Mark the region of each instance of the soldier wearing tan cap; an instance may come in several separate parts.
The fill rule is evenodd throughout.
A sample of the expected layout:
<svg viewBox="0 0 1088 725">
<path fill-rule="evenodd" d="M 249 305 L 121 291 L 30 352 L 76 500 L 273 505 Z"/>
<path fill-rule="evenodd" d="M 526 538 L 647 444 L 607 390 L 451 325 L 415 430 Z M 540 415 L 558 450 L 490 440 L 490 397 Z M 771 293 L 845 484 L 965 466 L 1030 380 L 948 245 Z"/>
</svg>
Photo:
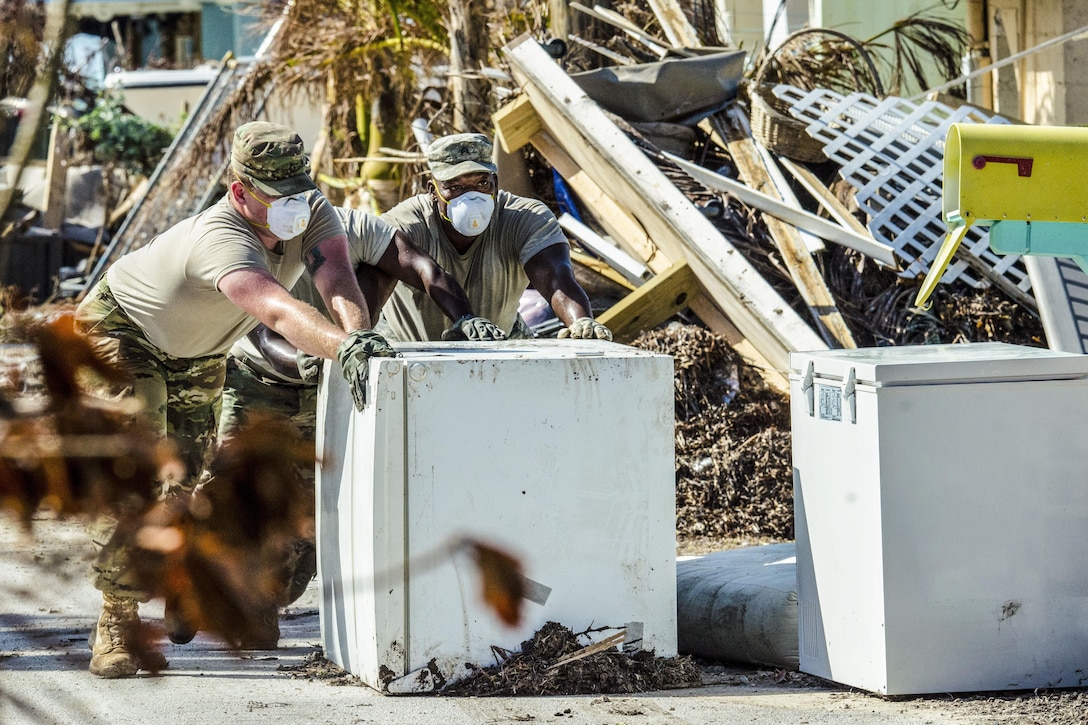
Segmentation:
<svg viewBox="0 0 1088 725">
<path fill-rule="evenodd" d="M 368 357 L 397 354 L 372 328 L 370 314 L 349 262 L 346 234 L 334 209 L 313 184 L 301 138 L 288 127 L 257 121 L 237 128 L 231 152 L 231 176 L 227 193 L 212 207 L 165 230 L 145 246 L 118 259 L 78 308 L 81 320 L 103 352 L 131 375 L 134 390 L 163 435 L 169 430 L 187 470 L 186 480 L 171 483 L 176 489 L 191 491 L 204 467 L 215 436 L 227 354 L 235 341 L 261 322 L 310 355 L 339 360 L 359 408 L 364 404 Z M 104 678 L 130 677 L 143 665 L 127 639 L 138 619 L 138 603 L 150 598 L 130 571 L 131 544 L 108 527 L 95 539 L 100 548 L 94 567 L 96 587 L 103 592 L 104 606 L 95 630 L 90 672 Z M 310 275 L 335 324 L 313 307 L 295 299 L 288 291 L 305 271 Z M 270 620 L 251 644 L 274 648 L 278 639 L 277 608 L 272 604 Z M 185 642 L 185 626 L 170 628 L 173 638 Z"/>
<path fill-rule="evenodd" d="M 382 218 L 400 231 L 452 275 L 464 289 L 475 313 L 494 323 L 511 338 L 533 336 L 518 312 L 521 296 L 530 284 L 542 295 L 565 326 L 558 337 L 612 339 L 611 331 L 594 320 L 588 296 L 574 277 L 568 241 L 552 212 L 540 201 L 514 195 L 498 188 L 497 168 L 492 160 L 492 142 L 481 133 L 464 133 L 437 138 L 428 145 L 426 155 L 431 174 L 430 190 L 406 200 L 384 214 Z M 370 277 L 359 281 L 373 307 L 382 313 L 376 328 L 391 339 L 412 340 L 463 339 L 464 331 L 456 324 L 451 328 L 432 302 L 373 268 Z"/>
</svg>

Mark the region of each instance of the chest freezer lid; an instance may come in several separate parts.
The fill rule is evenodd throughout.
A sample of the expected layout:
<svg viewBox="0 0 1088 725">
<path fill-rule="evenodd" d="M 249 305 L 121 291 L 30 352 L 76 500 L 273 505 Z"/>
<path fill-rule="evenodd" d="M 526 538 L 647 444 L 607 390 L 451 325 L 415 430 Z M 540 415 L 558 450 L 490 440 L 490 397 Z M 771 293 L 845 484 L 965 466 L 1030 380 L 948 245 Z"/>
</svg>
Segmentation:
<svg viewBox="0 0 1088 725">
<path fill-rule="evenodd" d="M 983 343 L 898 346 L 807 352 L 795 352 L 790 355 L 791 378 L 800 379 L 806 372 L 811 361 L 816 377 L 844 379 L 852 368 L 857 383 L 881 386 L 929 383 L 982 382 L 1071 379 L 1088 376 L 1088 355 L 997 342 Z"/>
</svg>

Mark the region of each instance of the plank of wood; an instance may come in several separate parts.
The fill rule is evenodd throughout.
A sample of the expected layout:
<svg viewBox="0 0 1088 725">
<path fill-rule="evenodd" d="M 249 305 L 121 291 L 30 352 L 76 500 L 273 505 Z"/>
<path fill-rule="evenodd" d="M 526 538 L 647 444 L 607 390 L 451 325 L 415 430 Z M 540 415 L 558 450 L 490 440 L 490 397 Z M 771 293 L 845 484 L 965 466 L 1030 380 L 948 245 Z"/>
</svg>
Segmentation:
<svg viewBox="0 0 1088 725">
<path fill-rule="evenodd" d="M 654 272 L 660 272 L 671 264 L 671 260 L 658 249 L 639 222 L 609 195 L 586 173 L 576 163 L 550 133 L 541 130 L 530 139 L 533 145 L 578 195 L 582 202 L 591 209 L 596 219 L 611 237 L 623 246 L 627 252 L 640 259 Z"/>
<path fill-rule="evenodd" d="M 791 186 L 778 166 L 772 153 L 759 143 L 753 145 L 759 154 L 770 179 L 777 193 L 776 195 L 787 207 L 804 211 Z M 802 226 L 795 226 L 810 255 L 827 249 L 820 237 L 808 231 Z M 751 135 L 750 124 L 745 120 L 744 130 Z M 741 118 L 747 118 L 741 114 Z"/>
<path fill-rule="evenodd" d="M 828 213 L 838 223 L 860 235 L 875 240 L 869 231 L 839 200 L 808 168 L 779 154 L 776 159 Z"/>
<path fill-rule="evenodd" d="M 628 20 L 621 14 L 596 4 L 591 8 L 576 2 L 569 2 L 570 7 L 610 25 L 614 26 L 641 43 L 649 50 L 662 59 L 668 52 L 668 48 L 659 40 L 646 33 Z"/>
<path fill-rule="evenodd" d="M 44 200 L 44 209 L 40 226 L 46 229 L 59 230 L 64 222 L 66 206 L 67 174 L 70 154 L 68 149 L 67 132 L 62 130 L 60 122 L 55 122 L 50 132 Z"/>
<path fill-rule="evenodd" d="M 563 213 L 558 218 L 558 222 L 567 234 L 574 237 L 584 247 L 605 261 L 613 269 L 625 279 L 629 288 L 633 289 L 639 286 L 652 276 L 650 270 L 614 244 L 609 242 L 569 213 Z"/>
<path fill-rule="evenodd" d="M 781 200 L 753 189 L 748 185 L 729 178 L 667 152 L 662 152 L 690 175 L 708 188 L 729 193 L 745 203 L 794 226 L 804 225 L 824 238 L 860 252 L 887 266 L 897 266 L 893 247 L 877 241 L 867 234 L 862 235 L 801 209 L 791 207 Z"/>
<path fill-rule="evenodd" d="M 649 0 L 649 5 L 671 45 L 675 48 L 696 48 L 702 45 L 695 30 L 689 22 L 682 8 L 677 0 Z"/>
<path fill-rule="evenodd" d="M 685 259 L 696 273 L 705 292 L 769 363 L 771 369 L 785 375 L 789 369 L 789 352 L 796 350 L 821 350 L 829 347 L 693 204 L 559 67 L 529 35 L 525 35 L 503 48 L 516 82 L 530 98 L 549 136 L 562 140 L 562 148 L 581 170 L 643 226 L 651 240 L 671 259 Z"/>
<path fill-rule="evenodd" d="M 794 226 L 773 216 L 765 215 L 764 221 L 800 294 L 827 335 L 843 348 L 857 348 L 853 336 L 838 310 L 837 305 L 820 272 Z M 729 146 L 730 154 L 745 185 L 763 188 L 765 195 L 781 202 L 781 198 L 768 173 L 750 135 L 737 117 L 740 111 L 734 107 L 728 110 L 726 116 L 729 121 L 722 130 Z"/>
<path fill-rule="evenodd" d="M 560 658 L 546 669 L 553 669 L 568 663 L 582 659 L 591 655 L 611 649 L 622 644 L 626 636 L 625 631 L 611 636 L 599 642 L 589 645 L 575 652 Z"/>
<path fill-rule="evenodd" d="M 688 306 L 689 301 L 701 293 L 699 281 L 686 261 L 679 261 L 622 299 L 596 318 L 611 330 L 616 342 L 629 342 L 644 330 L 652 329 Z"/>
<path fill-rule="evenodd" d="M 512 153 L 529 142 L 530 138 L 540 130 L 540 120 L 535 111 L 530 100 L 524 95 L 520 95 L 492 114 L 492 121 L 495 132 L 495 136 L 499 141 L 503 150 L 507 153 Z"/>
<path fill-rule="evenodd" d="M 575 250 L 570 250 L 570 260 L 593 271 L 629 291 L 633 291 L 637 288 L 622 275 L 606 262 L 582 252 Z"/>
</svg>

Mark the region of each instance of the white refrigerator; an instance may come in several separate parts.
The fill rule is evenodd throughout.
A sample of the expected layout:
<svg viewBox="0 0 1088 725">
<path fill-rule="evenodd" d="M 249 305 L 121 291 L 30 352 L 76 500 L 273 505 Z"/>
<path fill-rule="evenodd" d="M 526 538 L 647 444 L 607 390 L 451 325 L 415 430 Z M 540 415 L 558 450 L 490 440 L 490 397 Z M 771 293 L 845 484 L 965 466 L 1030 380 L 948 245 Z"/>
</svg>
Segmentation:
<svg viewBox="0 0 1088 725">
<path fill-rule="evenodd" d="M 1085 686 L 1088 676 L 1088 357 L 997 342 L 827 351 L 791 354 L 791 395 L 801 671 L 852 686 L 889 695 Z"/>
<path fill-rule="evenodd" d="M 371 360 L 367 407 L 358 413 L 337 365 L 326 365 L 318 406 L 318 541 L 321 633 L 326 656 L 376 689 L 398 691 L 427 690 L 471 673 L 466 665 L 491 666 L 551 620 L 578 632 L 592 628 L 624 628 L 626 643 L 665 656 L 676 655 L 675 504 L 673 368 L 671 357 L 608 342 L 531 340 L 490 343 L 397 343 L 401 357 Z M 526 592 L 521 625 L 507 627 L 482 600 L 479 572 L 467 554 L 450 543 L 467 536 L 503 550 L 522 562 Z M 595 632 L 584 644 L 616 634 L 614 630 Z"/>
</svg>

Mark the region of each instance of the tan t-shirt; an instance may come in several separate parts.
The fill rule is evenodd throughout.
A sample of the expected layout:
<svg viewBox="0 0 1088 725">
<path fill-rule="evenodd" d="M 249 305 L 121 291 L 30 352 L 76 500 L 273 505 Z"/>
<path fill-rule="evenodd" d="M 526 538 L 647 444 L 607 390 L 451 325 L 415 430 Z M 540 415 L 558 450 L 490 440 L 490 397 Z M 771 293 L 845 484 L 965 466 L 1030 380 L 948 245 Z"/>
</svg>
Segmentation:
<svg viewBox="0 0 1088 725">
<path fill-rule="evenodd" d="M 383 219 L 403 231 L 410 240 L 428 254 L 458 281 L 465 291 L 474 313 L 490 320 L 509 334 L 514 330 L 521 296 L 530 283 L 524 269 L 525 263 L 542 250 L 556 244 L 569 244 L 553 213 L 542 202 L 498 191 L 495 213 L 488 227 L 464 254 L 458 253 L 442 231 L 434 204 L 428 194 L 421 194 L 406 200 L 384 214 Z M 450 323 L 439 307 L 423 292 L 399 282 L 382 311 L 382 322 L 378 330 L 396 339 L 407 341 L 439 340 Z"/>
<path fill-rule="evenodd" d="M 281 243 L 275 252 L 265 248 L 247 221 L 231 206 L 227 196 L 203 212 L 182 221 L 154 238 L 149 244 L 118 259 L 107 271 L 108 286 L 124 311 L 143 330 L 149 341 L 170 355 L 184 359 L 226 353 L 234 342 L 254 327 L 258 320 L 234 305 L 217 287 L 224 274 L 248 268 L 268 270 L 282 285 L 290 289 L 304 272 L 303 255 L 325 240 L 344 233 L 339 218 L 323 195 L 313 190 L 306 195 L 311 207 L 311 220 L 305 233 Z"/>
<path fill-rule="evenodd" d="M 338 207 L 333 207 L 341 221 L 348 238 L 349 257 L 352 268 L 357 270 L 361 264 L 376 265 L 388 248 L 395 233 L 395 229 L 379 217 L 363 211 Z M 329 313 L 309 274 L 304 274 L 298 281 L 292 291 L 293 296 L 315 307 L 328 317 Z"/>
</svg>

